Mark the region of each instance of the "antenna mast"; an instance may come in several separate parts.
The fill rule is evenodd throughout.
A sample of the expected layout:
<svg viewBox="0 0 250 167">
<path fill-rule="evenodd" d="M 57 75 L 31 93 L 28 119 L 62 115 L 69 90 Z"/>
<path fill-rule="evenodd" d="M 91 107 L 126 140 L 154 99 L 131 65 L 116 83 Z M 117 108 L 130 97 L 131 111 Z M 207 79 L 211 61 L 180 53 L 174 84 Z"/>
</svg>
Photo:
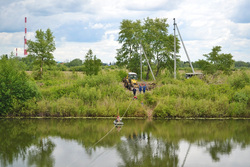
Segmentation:
<svg viewBox="0 0 250 167">
<path fill-rule="evenodd" d="M 24 55 L 27 55 L 27 48 L 26 50 L 27 42 L 27 37 L 26 39 L 27 29 L 26 25 L 27 23 L 27 17 L 25 17 L 25 30 L 24 43 Z"/>
<path fill-rule="evenodd" d="M 174 79 L 176 79 L 176 38 L 175 29 L 176 23 L 175 22 L 175 18 L 173 19 L 174 21 L 174 25 L 173 23 L 174 27 Z"/>
</svg>

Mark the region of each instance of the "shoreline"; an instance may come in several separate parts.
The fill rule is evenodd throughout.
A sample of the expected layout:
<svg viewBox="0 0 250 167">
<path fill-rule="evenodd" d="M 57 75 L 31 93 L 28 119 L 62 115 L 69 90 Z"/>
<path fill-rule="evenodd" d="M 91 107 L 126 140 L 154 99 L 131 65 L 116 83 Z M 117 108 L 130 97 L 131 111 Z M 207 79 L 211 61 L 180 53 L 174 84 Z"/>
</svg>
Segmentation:
<svg viewBox="0 0 250 167">
<path fill-rule="evenodd" d="M 223 117 L 219 118 L 219 117 L 208 118 L 198 117 L 180 118 L 179 117 L 177 118 L 153 118 L 150 120 L 250 120 L 250 118 L 248 117 Z M 115 117 L 0 117 L 0 119 L 91 119 L 89 120 L 94 119 L 115 119 Z M 123 119 L 132 120 L 148 120 L 148 117 L 123 117 Z"/>
</svg>

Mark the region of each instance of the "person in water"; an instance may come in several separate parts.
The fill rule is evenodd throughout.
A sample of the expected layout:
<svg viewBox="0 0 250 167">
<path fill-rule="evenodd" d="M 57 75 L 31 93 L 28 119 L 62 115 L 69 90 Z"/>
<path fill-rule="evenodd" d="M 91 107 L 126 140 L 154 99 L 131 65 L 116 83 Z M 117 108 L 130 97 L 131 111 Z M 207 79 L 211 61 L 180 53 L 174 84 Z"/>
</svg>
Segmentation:
<svg viewBox="0 0 250 167">
<path fill-rule="evenodd" d="M 118 122 L 120 122 L 120 116 L 118 115 L 115 121 Z"/>
</svg>

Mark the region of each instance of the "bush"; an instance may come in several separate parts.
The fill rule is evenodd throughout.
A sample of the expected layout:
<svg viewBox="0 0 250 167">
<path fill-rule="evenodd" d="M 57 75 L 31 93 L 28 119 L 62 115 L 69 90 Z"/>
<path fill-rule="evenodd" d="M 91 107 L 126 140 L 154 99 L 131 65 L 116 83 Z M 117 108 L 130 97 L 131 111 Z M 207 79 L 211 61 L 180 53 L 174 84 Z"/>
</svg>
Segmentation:
<svg viewBox="0 0 250 167">
<path fill-rule="evenodd" d="M 99 100 L 101 97 L 101 93 L 100 89 L 98 89 L 95 87 L 91 87 L 91 88 L 87 85 L 86 84 L 84 88 L 79 88 L 78 93 L 77 91 L 77 96 L 86 103 L 92 104 L 96 104 L 97 100 Z"/>
<path fill-rule="evenodd" d="M 0 81 L 0 115 L 4 115 L 10 113 L 19 112 L 23 106 L 23 103 L 28 100 L 34 98 L 38 98 L 40 97 L 40 93 L 36 85 L 27 75 L 23 70 L 19 69 L 19 64 L 17 60 L 13 59 L 2 58 L 0 61 L 0 76 L 1 74 Z"/>
<path fill-rule="evenodd" d="M 232 88 L 233 87 L 235 89 L 240 89 L 245 87 L 245 86 L 250 84 L 250 75 L 248 75 L 245 71 L 241 71 L 236 73 L 229 79 L 229 82 Z"/>
<path fill-rule="evenodd" d="M 122 79 L 126 77 L 128 73 L 126 72 L 128 71 L 123 70 L 119 70 L 118 75 L 121 82 L 122 80 Z"/>
<path fill-rule="evenodd" d="M 236 102 L 240 102 L 246 104 L 249 108 L 250 106 L 250 85 L 246 86 L 244 88 L 237 91 L 235 93 L 232 98 L 232 101 Z"/>
<path fill-rule="evenodd" d="M 146 92 L 144 97 L 146 101 L 146 104 L 154 106 L 156 105 L 157 101 L 156 102 L 157 98 L 155 96 L 148 92 Z"/>
<path fill-rule="evenodd" d="M 84 66 L 82 65 L 83 66 L 78 66 L 70 67 L 70 69 L 68 70 L 73 71 L 82 71 L 80 72 L 84 71 Z"/>
</svg>

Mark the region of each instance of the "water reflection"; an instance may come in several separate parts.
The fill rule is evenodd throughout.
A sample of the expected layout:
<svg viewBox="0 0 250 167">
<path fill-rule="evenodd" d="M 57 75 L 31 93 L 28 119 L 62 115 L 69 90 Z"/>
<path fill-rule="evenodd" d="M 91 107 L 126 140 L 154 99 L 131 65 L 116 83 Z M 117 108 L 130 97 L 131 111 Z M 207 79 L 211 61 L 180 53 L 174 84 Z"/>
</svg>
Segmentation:
<svg viewBox="0 0 250 167">
<path fill-rule="evenodd" d="M 36 144 L 29 150 L 28 155 L 28 166 L 34 166 L 34 165 L 38 167 L 42 167 L 44 166 L 49 167 L 53 167 L 55 163 L 55 159 L 52 156 L 52 152 L 54 151 L 55 145 L 49 138 L 42 138 L 38 140 L 38 143 L 34 143 Z"/>
<path fill-rule="evenodd" d="M 40 120 L 34 119 L 0 119 L 0 165 L 4 167 L 11 166 L 36 166 L 40 167 L 73 166 L 118 166 L 122 167 L 141 166 L 220 166 L 247 166 L 250 162 L 249 158 L 250 152 L 250 135 L 248 132 L 250 128 L 249 120 L 189 120 L 153 121 L 149 122 L 142 120 L 124 120 L 125 125 L 121 127 L 114 127 L 111 120 L 93 120 L 71 119 L 44 119 Z"/>
<path fill-rule="evenodd" d="M 163 142 L 162 140 L 154 138 L 151 134 L 147 133 L 143 133 L 137 134 L 133 133 L 133 134 L 128 136 L 125 140 L 118 144 L 117 149 L 124 163 L 120 166 L 176 166 L 178 163 L 178 158 L 176 154 L 175 153 L 175 149 L 178 149 L 178 145 L 173 143 L 174 142 Z"/>
</svg>

